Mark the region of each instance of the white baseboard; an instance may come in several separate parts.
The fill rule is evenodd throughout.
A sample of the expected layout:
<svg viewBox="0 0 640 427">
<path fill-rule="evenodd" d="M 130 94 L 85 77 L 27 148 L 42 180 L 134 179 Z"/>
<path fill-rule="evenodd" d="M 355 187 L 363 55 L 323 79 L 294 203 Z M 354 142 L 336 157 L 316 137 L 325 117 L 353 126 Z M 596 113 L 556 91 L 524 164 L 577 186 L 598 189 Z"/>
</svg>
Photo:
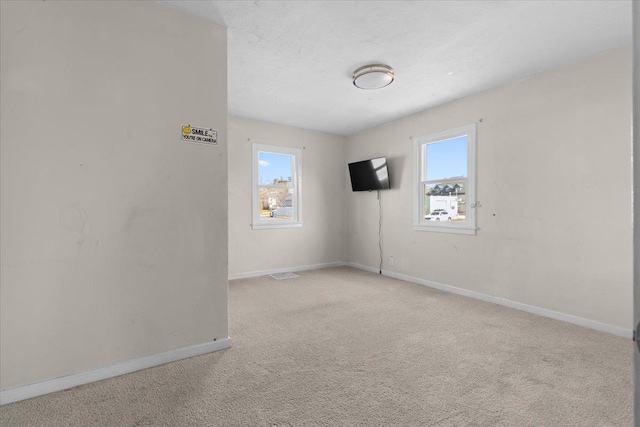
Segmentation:
<svg viewBox="0 0 640 427">
<path fill-rule="evenodd" d="M 303 271 L 326 268 L 342 266 L 347 265 L 343 262 L 335 262 L 329 263 L 317 264 L 293 267 L 267 270 L 256 271 L 244 273 L 235 274 L 231 274 L 228 276 L 228 280 L 232 280 L 256 277 L 279 273 L 286 272 L 294 272 Z"/>
<path fill-rule="evenodd" d="M 106 367 L 15 388 L 0 391 L 0 405 L 6 404 L 43 395 L 102 380 L 188 358 L 225 349 L 231 347 L 231 342 L 228 338 L 218 340 L 131 360 Z M 468 290 L 389 271 L 383 271 L 383 275 L 397 279 L 488 302 L 562 321 L 609 333 L 626 338 L 632 338 L 632 330 L 534 306 L 521 303 Z M 355 268 L 378 274 L 379 269 L 355 263 L 334 262 L 336 263 L 319 264 L 230 275 L 228 280 L 261 276 L 288 271 L 302 271 L 346 265 Z"/>
<path fill-rule="evenodd" d="M 188 358 L 225 349 L 231 347 L 231 342 L 229 338 L 208 342 L 135 359 L 98 369 L 57 378 L 37 383 L 0 391 L 0 405 L 11 403 L 63 390 L 101 380 L 153 367 Z"/>
<path fill-rule="evenodd" d="M 378 274 L 380 270 L 378 268 L 372 267 L 367 266 L 356 263 L 351 262 L 347 262 L 346 265 L 354 268 L 367 271 Z M 383 273 L 385 273 L 384 270 Z M 387 274 L 382 274 L 385 275 Z"/>
<path fill-rule="evenodd" d="M 632 329 L 628 329 L 575 316 L 543 308 L 488 295 L 456 287 L 414 277 L 402 274 L 383 270 L 382 274 L 386 276 L 413 283 L 468 297 L 500 305 L 519 310 L 570 323 L 608 333 L 626 338 L 632 338 L 633 334 Z M 348 266 L 378 274 L 380 269 L 353 263 L 346 263 Z"/>
</svg>

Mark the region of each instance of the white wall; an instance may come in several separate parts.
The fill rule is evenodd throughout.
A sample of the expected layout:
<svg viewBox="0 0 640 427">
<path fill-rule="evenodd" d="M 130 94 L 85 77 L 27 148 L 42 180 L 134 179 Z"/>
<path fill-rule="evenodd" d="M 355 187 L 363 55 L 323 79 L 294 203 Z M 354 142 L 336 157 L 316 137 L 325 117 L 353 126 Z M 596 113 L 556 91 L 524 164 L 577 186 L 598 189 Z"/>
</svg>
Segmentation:
<svg viewBox="0 0 640 427">
<path fill-rule="evenodd" d="M 183 347 L 227 337 L 227 148 L 226 29 L 150 2 L 1 2 L 1 347 L 1 389 L 8 389 Z M 179 142 L 181 123 L 218 129 L 220 145 L 213 147 Z"/>
<path fill-rule="evenodd" d="M 344 261 L 346 256 L 346 248 L 344 208 L 344 181 L 346 177 L 346 164 L 344 160 L 345 137 L 234 117 L 229 117 L 229 273 L 231 278 L 249 273 L 300 267 Z M 264 144 L 302 149 L 302 227 L 281 229 L 251 229 L 252 147 L 253 142 Z"/>
<path fill-rule="evenodd" d="M 352 135 L 347 146 L 347 162 L 384 155 L 390 158 L 392 190 L 383 192 L 385 270 L 560 312 L 628 329 L 632 321 L 631 181 L 631 50 L 624 47 L 590 59 L 472 96 Z M 413 165 L 411 137 L 445 130 L 477 122 L 477 194 L 482 206 L 478 210 L 478 233 L 474 236 L 412 231 L 412 195 Z M 347 201 L 348 261 L 378 268 L 378 209 L 375 193 L 348 193 Z M 394 256 L 395 266 L 389 266 L 388 256 Z"/>
</svg>

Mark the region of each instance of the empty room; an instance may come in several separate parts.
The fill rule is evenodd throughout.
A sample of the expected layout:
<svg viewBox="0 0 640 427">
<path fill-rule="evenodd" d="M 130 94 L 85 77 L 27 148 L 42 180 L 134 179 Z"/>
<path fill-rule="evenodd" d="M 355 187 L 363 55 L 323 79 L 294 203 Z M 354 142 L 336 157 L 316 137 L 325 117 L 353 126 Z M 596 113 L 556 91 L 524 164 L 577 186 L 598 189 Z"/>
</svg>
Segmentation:
<svg viewBox="0 0 640 427">
<path fill-rule="evenodd" d="M 639 219 L 633 205 L 640 174 L 638 44 L 640 5 L 634 1 L 37 1 L 0 0 L 0 426 L 640 426 L 640 344 L 635 338 L 640 317 Z"/>
</svg>

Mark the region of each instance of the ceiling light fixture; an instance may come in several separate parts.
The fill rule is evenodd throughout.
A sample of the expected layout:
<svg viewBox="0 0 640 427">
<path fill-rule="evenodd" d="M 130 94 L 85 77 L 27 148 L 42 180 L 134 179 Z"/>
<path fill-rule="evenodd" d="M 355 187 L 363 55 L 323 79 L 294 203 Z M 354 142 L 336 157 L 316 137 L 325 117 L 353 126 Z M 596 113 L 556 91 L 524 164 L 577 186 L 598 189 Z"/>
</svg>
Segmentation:
<svg viewBox="0 0 640 427">
<path fill-rule="evenodd" d="M 353 74 L 353 85 L 361 89 L 377 89 L 385 87 L 392 83 L 395 77 L 393 68 L 387 65 L 381 64 L 374 64 L 361 67 L 355 70 Z"/>
</svg>

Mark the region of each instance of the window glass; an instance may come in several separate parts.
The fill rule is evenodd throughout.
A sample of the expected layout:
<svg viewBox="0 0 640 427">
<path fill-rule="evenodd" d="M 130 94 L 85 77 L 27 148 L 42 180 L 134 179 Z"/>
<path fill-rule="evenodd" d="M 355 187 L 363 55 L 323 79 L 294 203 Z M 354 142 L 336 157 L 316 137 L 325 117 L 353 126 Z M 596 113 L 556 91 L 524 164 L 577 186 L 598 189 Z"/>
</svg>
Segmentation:
<svg viewBox="0 0 640 427">
<path fill-rule="evenodd" d="M 442 183 L 424 183 L 424 215 L 426 216 L 435 211 L 442 211 L 447 212 L 450 216 L 452 221 L 464 222 L 466 218 L 466 200 L 467 196 L 464 190 L 466 186 L 466 179 L 461 179 L 453 183 L 446 184 Z"/>
<path fill-rule="evenodd" d="M 301 226 L 300 217 L 300 190 L 299 186 L 301 150 L 290 148 L 253 144 L 254 159 L 253 228 Z"/>
<path fill-rule="evenodd" d="M 450 139 L 426 144 L 424 165 L 426 166 L 426 181 L 430 181 L 460 177 L 467 177 L 467 149 L 468 137 L 465 135 L 460 137 Z"/>
<path fill-rule="evenodd" d="M 293 175 L 294 155 L 265 152 L 259 152 L 258 170 L 260 193 L 260 214 L 261 220 L 272 220 L 281 221 L 294 219 L 293 205 L 294 205 L 295 190 L 293 187 Z"/>
<path fill-rule="evenodd" d="M 292 184 L 293 168 L 293 155 L 264 152 L 259 152 L 259 185 L 265 185 L 284 186 Z"/>
<path fill-rule="evenodd" d="M 414 156 L 416 174 L 414 184 L 414 229 L 422 231 L 436 231 L 466 234 L 475 234 L 475 210 L 469 208 L 475 204 L 475 154 L 476 128 L 473 124 L 428 135 L 414 137 Z"/>
</svg>

